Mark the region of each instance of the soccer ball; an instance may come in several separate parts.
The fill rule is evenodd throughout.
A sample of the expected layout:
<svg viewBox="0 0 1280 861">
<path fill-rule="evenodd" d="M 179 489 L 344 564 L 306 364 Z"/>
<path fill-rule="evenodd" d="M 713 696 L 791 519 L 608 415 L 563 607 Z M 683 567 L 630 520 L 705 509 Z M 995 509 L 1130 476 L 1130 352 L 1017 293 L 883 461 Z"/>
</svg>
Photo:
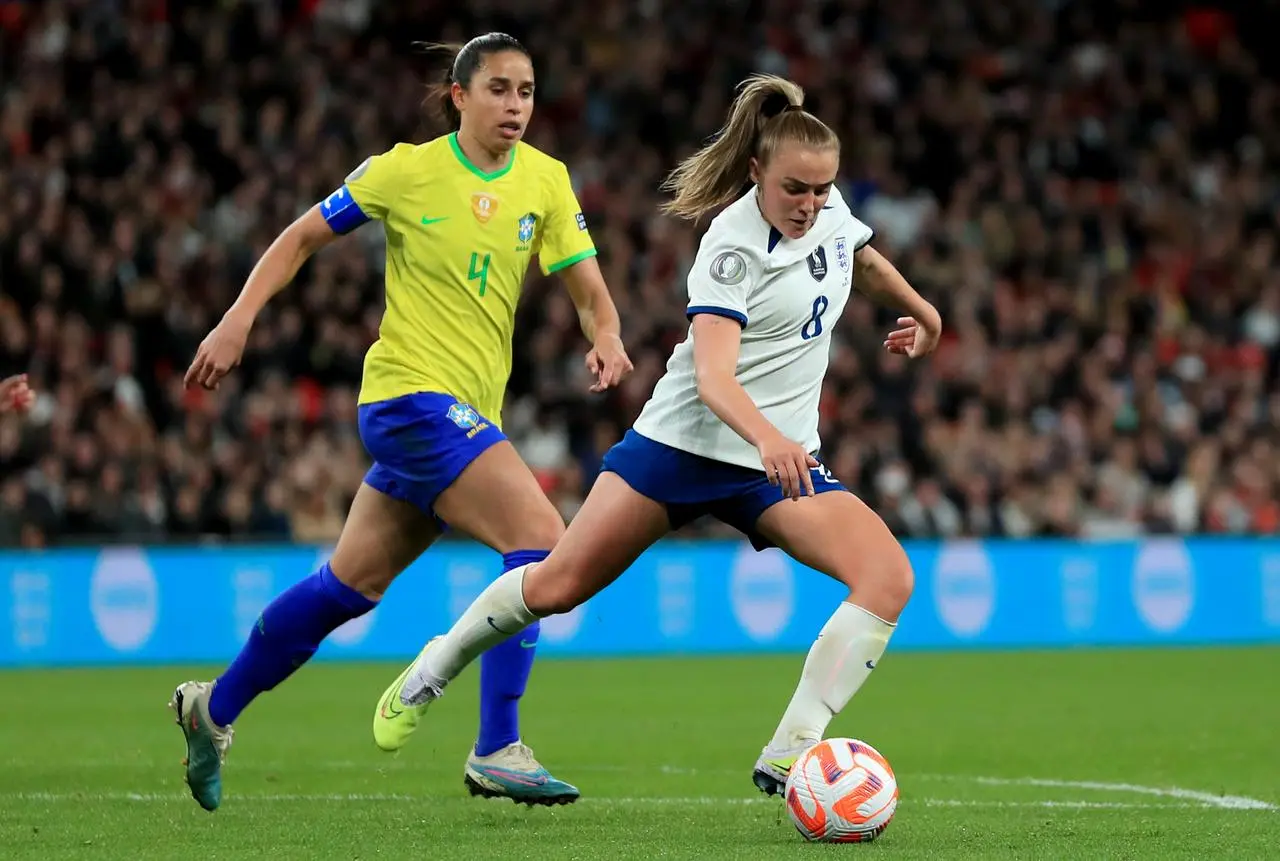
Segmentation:
<svg viewBox="0 0 1280 861">
<path fill-rule="evenodd" d="M 800 756 L 790 770 L 785 790 L 786 805 L 791 818 L 797 829 L 807 840 L 819 842 L 870 842 L 887 828 L 895 813 L 899 796 L 898 784 L 889 763 L 879 752 L 863 741 L 845 738 L 834 738 L 819 742 Z"/>
</svg>

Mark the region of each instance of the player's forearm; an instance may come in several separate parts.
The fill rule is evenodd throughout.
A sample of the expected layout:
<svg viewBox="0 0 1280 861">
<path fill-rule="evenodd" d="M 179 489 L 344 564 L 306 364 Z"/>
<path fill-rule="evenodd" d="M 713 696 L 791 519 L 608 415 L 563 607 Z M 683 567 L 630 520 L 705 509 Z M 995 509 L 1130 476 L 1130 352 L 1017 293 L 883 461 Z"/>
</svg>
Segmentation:
<svg viewBox="0 0 1280 861">
<path fill-rule="evenodd" d="M 757 447 L 762 440 L 780 433 L 758 408 L 744 388 L 732 374 L 700 374 L 697 383 L 698 396 L 715 415 L 747 442 Z"/>
<path fill-rule="evenodd" d="M 936 309 L 913 288 L 892 263 L 870 246 L 866 246 L 855 253 L 856 275 L 855 286 L 875 302 L 888 306 L 923 321 L 938 315 Z"/>
<path fill-rule="evenodd" d="M 277 238 L 259 260 L 248 277 L 238 297 L 228 311 L 228 315 L 240 317 L 247 321 L 253 321 L 270 300 L 290 283 L 313 252 L 305 247 L 297 237 L 292 237 L 287 230 Z"/>
<path fill-rule="evenodd" d="M 597 297 L 591 308 L 579 310 L 580 326 L 585 337 L 593 344 L 597 343 L 600 338 L 609 336 L 620 338 L 620 318 L 615 306 L 606 290 L 601 297 Z"/>
<path fill-rule="evenodd" d="M 604 280 L 597 261 L 592 257 L 564 270 L 563 277 L 578 315 L 581 330 L 588 341 L 595 344 L 599 338 L 611 336 L 620 338 L 620 318 Z"/>
<path fill-rule="evenodd" d="M 304 263 L 320 249 L 337 238 L 319 213 L 317 208 L 313 208 L 284 230 L 273 242 L 255 265 L 237 299 L 227 312 L 228 316 L 239 317 L 249 325 L 273 297 L 280 292 L 294 279 Z"/>
</svg>

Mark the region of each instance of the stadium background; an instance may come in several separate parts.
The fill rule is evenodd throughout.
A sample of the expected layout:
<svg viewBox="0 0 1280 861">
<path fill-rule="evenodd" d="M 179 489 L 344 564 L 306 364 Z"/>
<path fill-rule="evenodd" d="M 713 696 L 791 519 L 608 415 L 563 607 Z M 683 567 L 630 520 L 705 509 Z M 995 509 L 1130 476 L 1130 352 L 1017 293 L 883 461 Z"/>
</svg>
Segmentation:
<svg viewBox="0 0 1280 861">
<path fill-rule="evenodd" d="M 821 425 L 828 463 L 904 537 L 1128 537 L 1148 533 L 1267 534 L 1280 528 L 1275 427 L 1280 420 L 1280 270 L 1276 266 L 1276 161 L 1280 153 L 1275 57 L 1262 43 L 1275 3 L 1244 3 L 1233 17 L 1172 3 L 969 0 L 962 2 L 569 3 L 87 2 L 0 3 L 0 285 L 0 372 L 28 371 L 41 396 L 30 420 L 0 425 L 0 544 L 22 546 L 260 538 L 331 543 L 365 466 L 352 408 L 363 354 L 380 318 L 380 234 L 375 226 L 323 254 L 262 315 L 240 371 L 216 395 L 180 389 L 181 372 L 270 239 L 371 153 L 431 134 L 420 106 L 426 70 L 410 38 L 456 40 L 490 26 L 517 32 L 537 55 L 538 105 L 529 140 L 567 161 L 618 303 L 637 371 L 619 394 L 603 399 L 586 394 L 575 314 L 555 281 L 532 277 L 521 310 L 506 428 L 567 517 L 575 511 L 605 449 L 629 426 L 686 327 L 682 286 L 699 230 L 656 216 L 656 183 L 677 158 L 715 130 L 736 82 L 754 69 L 784 73 L 808 87 L 810 103 L 845 139 L 841 189 L 915 285 L 942 308 L 948 335 L 937 356 L 916 368 L 878 349 L 886 319 L 857 301 L 839 326 Z"/>
<path fill-rule="evenodd" d="M 260 607 L 332 545 L 366 464 L 353 412 L 362 357 L 381 316 L 381 233 L 375 226 L 321 254 L 261 316 L 240 369 L 216 394 L 181 388 L 182 370 L 272 237 L 369 154 L 434 133 L 420 105 L 427 68 L 408 36 L 457 41 L 488 27 L 514 31 L 533 48 L 540 86 L 530 140 L 567 161 L 618 305 L 637 372 L 607 398 L 587 394 L 576 317 L 565 291 L 533 272 L 520 311 L 505 429 L 566 517 L 575 513 L 605 450 L 631 423 L 685 329 L 683 283 L 700 230 L 655 215 L 662 172 L 717 127 L 735 82 L 756 69 L 792 76 L 845 141 L 841 190 L 915 285 L 941 308 L 948 333 L 936 356 L 915 366 L 878 348 L 889 314 L 855 301 L 838 326 L 821 419 L 827 463 L 911 544 L 922 584 L 897 645 L 1275 638 L 1280 617 L 1280 549 L 1262 540 L 1188 548 L 1176 535 L 1258 536 L 1280 529 L 1280 271 L 1275 267 L 1280 134 L 1275 61 L 1260 42 L 1276 4 L 1248 3 L 1231 12 L 1171 3 L 992 2 L 541 3 L 113 2 L 0 3 L 0 285 L 0 373 L 27 371 L 40 396 L 30 417 L 0 421 L 0 546 L 11 547 L 7 661 L 225 657 Z M 585 613 L 615 631 L 636 629 L 620 643 L 577 623 L 560 641 L 570 651 L 803 648 L 821 618 L 793 610 L 836 594 L 777 555 L 755 558 L 716 523 L 699 523 L 685 537 L 714 543 L 661 548 L 617 588 L 617 607 L 652 606 L 650 614 Z M 494 563 L 455 543 L 432 550 L 392 594 L 423 616 L 365 622 L 354 653 L 395 656 L 449 619 L 483 584 Z M 217 626 L 202 637 L 183 636 L 184 604 L 207 600 Z M 205 546 L 204 550 L 64 552 L 65 548 Z M 1219 583 L 1237 581 L 1238 604 L 1207 601 Z M 1025 546 L 973 543 L 1005 538 L 1057 541 Z M 210 551 L 249 542 L 276 549 Z"/>
<path fill-rule="evenodd" d="M 566 517 L 575 512 L 605 449 L 631 422 L 685 328 L 683 280 L 699 231 L 655 215 L 659 177 L 716 127 L 735 83 L 752 70 L 790 75 L 845 141 L 840 187 L 884 250 L 943 312 L 946 341 L 929 361 L 910 366 L 878 350 L 887 319 L 855 299 L 838 328 L 821 423 L 828 464 L 907 540 L 919 584 L 884 664 L 830 731 L 868 739 L 891 758 L 904 791 L 898 819 L 882 841 L 895 858 L 1272 858 L 1279 796 L 1273 759 L 1280 610 L 1280 272 L 1276 268 L 1280 182 L 1280 3 L 1128 0 L 741 0 L 737 2 L 422 0 L 0 0 L 0 374 L 27 371 L 40 396 L 31 416 L 0 418 L 0 858 L 445 858 L 813 858 L 775 806 L 753 793 L 746 772 L 792 690 L 802 653 L 840 595 L 830 582 L 703 523 L 647 554 L 630 574 L 575 614 L 546 621 L 536 674 L 523 707 L 523 729 L 545 762 L 584 788 L 583 802 L 558 812 L 502 809 L 463 797 L 456 772 L 474 730 L 475 673 L 459 678 L 413 747 L 389 759 L 368 744 L 368 712 L 389 677 L 499 570 L 496 557 L 458 540 L 431 549 L 373 614 L 341 628 L 311 665 L 238 720 L 223 809 L 207 818 L 181 786 L 178 735 L 162 702 L 181 678 L 210 678 L 235 651 L 262 605 L 325 558 L 365 466 L 353 410 L 361 358 L 380 318 L 380 232 L 371 226 L 319 256 L 260 318 L 242 367 L 214 394 L 181 390 L 181 372 L 273 235 L 371 153 L 431 134 L 420 108 L 426 69 L 411 40 L 457 41 L 490 28 L 516 33 L 535 53 L 539 101 L 529 139 L 567 162 L 620 310 L 636 374 L 609 398 L 588 396 L 572 305 L 554 282 L 531 276 L 521 309 L 506 428 Z"/>
<path fill-rule="evenodd" d="M 575 315 L 565 292 L 533 272 L 521 309 L 505 428 L 567 518 L 577 509 L 605 450 L 629 426 L 684 331 L 683 284 L 699 229 L 656 216 L 656 184 L 670 164 L 715 130 L 736 82 L 755 69 L 787 74 L 809 89 L 809 105 L 845 138 L 841 190 L 915 285 L 942 309 L 948 333 L 936 357 L 915 367 L 878 349 L 887 314 L 856 301 L 838 326 L 821 425 L 828 464 L 905 538 L 963 543 L 911 545 L 922 583 L 899 645 L 959 642 L 1138 641 L 1148 637 L 1267 639 L 1280 631 L 1280 549 L 1259 540 L 1189 551 L 1176 537 L 1100 549 L 1068 539 L 1123 541 L 1153 535 L 1262 535 L 1280 528 L 1275 426 L 1280 416 L 1280 274 L 1275 265 L 1280 124 L 1273 60 L 1256 40 L 1266 29 L 1268 4 L 1244 4 L 1232 13 L 1176 4 L 1063 2 L 603 4 L 453 4 L 137 2 L 0 3 L 0 199 L 0 373 L 27 371 L 40 396 L 29 419 L 0 421 L 0 547 L 25 548 L 265 543 L 277 550 L 7 554 L 11 661 L 224 657 L 271 594 L 307 571 L 335 538 L 366 464 L 353 412 L 362 356 L 380 320 L 381 233 L 374 227 L 318 256 L 256 324 L 242 367 L 217 393 L 181 389 L 184 366 L 272 237 L 369 154 L 434 133 L 420 105 L 427 68 L 405 35 L 456 41 L 485 28 L 506 28 L 527 41 L 537 58 L 538 106 L 529 140 L 567 161 L 618 303 L 637 370 L 620 391 L 603 398 L 587 394 Z M 819 622 L 792 611 L 832 594 L 778 556 L 753 558 L 715 523 L 696 524 L 688 537 L 722 542 L 660 549 L 617 589 L 620 603 L 655 607 L 643 630 L 619 645 L 574 624 L 561 641 L 573 651 L 802 648 Z M 394 656 L 448 620 L 483 584 L 492 562 L 457 544 L 433 549 L 397 589 L 410 606 L 441 608 L 355 638 L 371 654 Z M 217 628 L 197 639 L 164 626 L 213 591 Z M 1239 605 L 1209 606 L 1208 570 L 1216 583 L 1239 577 Z M 1021 549 L 972 542 L 1003 538 L 1060 540 Z M 1040 578 L 1033 595 L 1010 599 L 1025 577 Z M 595 608 L 607 628 L 640 627 Z"/>
</svg>

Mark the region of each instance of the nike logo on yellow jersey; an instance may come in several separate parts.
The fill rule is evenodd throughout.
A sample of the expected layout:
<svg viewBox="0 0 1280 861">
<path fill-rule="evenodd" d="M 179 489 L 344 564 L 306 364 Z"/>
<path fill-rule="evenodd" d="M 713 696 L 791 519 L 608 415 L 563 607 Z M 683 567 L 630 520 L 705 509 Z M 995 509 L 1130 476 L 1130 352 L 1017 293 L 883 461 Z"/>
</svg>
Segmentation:
<svg viewBox="0 0 1280 861">
<path fill-rule="evenodd" d="M 420 223 L 425 226 L 448 220 L 448 217 L 430 218 L 426 216 L 423 216 Z"/>
</svg>

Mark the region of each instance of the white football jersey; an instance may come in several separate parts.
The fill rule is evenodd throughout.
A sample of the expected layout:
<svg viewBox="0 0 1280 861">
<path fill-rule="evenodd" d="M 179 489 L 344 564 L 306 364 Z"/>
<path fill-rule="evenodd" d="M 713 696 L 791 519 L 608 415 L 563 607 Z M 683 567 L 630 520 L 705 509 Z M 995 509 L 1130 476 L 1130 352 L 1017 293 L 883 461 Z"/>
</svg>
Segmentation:
<svg viewBox="0 0 1280 861">
<path fill-rule="evenodd" d="M 756 405 L 780 432 L 813 453 L 821 447 L 818 431 L 820 394 L 829 359 L 831 330 L 851 294 L 854 253 L 871 241 L 874 231 L 854 217 L 834 186 L 810 233 L 795 241 L 784 237 L 767 223 L 758 209 L 755 188 L 717 215 L 702 240 L 687 281 L 689 297 L 687 317 L 709 312 L 735 320 L 743 327 L 736 377 Z M 758 451 L 718 418 L 698 397 L 691 326 L 687 338 L 675 348 L 663 375 L 633 428 L 643 436 L 686 452 L 762 471 Z"/>
</svg>

